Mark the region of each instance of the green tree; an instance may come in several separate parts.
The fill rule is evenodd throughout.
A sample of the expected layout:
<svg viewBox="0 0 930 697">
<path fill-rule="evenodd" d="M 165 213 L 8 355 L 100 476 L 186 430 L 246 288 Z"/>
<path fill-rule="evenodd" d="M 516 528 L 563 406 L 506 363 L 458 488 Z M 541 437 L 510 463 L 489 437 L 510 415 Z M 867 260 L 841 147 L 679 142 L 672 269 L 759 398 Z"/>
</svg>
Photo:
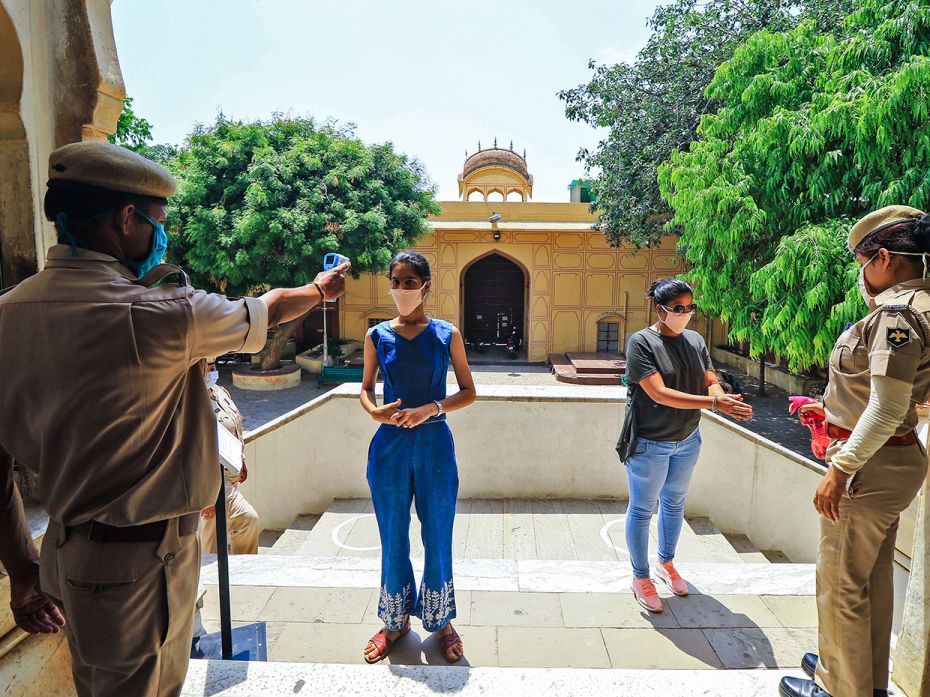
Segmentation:
<svg viewBox="0 0 930 697">
<path fill-rule="evenodd" d="M 136 114 L 133 108 L 133 97 L 126 96 L 123 100 L 121 112 L 117 124 L 116 132 L 108 136 L 109 142 L 121 145 L 129 149 L 136 151 L 144 147 L 152 138 L 151 128 L 152 124 Z"/>
<path fill-rule="evenodd" d="M 338 252 L 353 259 L 352 274 L 384 271 L 395 251 L 413 246 L 428 229 L 426 217 L 440 211 L 428 178 L 418 162 L 395 152 L 391 143 L 367 145 L 355 136 L 353 127 L 278 116 L 269 121 L 239 122 L 220 116 L 211 127 L 198 126 L 169 163 L 180 185 L 169 204 L 170 255 L 192 274 L 196 284 L 230 294 L 254 294 L 270 287 L 308 284 L 321 269 L 324 253 Z M 284 344 L 297 322 L 281 330 L 262 365 L 263 369 L 278 367 Z"/>
<path fill-rule="evenodd" d="M 839 27 L 842 17 L 854 8 L 855 0 L 676 0 L 667 6 L 659 7 L 649 21 L 651 36 L 632 64 L 602 65 L 588 64 L 595 72 L 589 83 L 559 93 L 569 119 L 609 130 L 594 150 L 581 149 L 578 158 L 593 177 L 592 194 L 596 195 L 597 226 L 614 246 L 626 241 L 638 246 L 648 246 L 659 241 L 671 211 L 659 192 L 656 174 L 660 165 L 694 139 L 701 116 L 714 111 L 720 103 L 706 89 L 716 70 L 750 34 L 762 29 L 785 30 L 809 17 L 826 30 Z"/>
<path fill-rule="evenodd" d="M 832 346 L 843 325 L 860 317 L 864 308 L 856 290 L 857 265 L 844 244 L 850 224 L 866 212 L 888 204 L 906 204 L 926 209 L 930 198 L 930 6 L 926 0 L 863 0 L 861 8 L 848 16 L 842 34 L 821 31 L 813 20 L 785 32 L 761 32 L 751 36 L 716 73 L 706 96 L 722 105 L 716 113 L 703 116 L 696 140 L 659 169 L 660 190 L 675 212 L 671 224 L 681 230 L 680 248 L 690 267 L 702 309 L 730 323 L 732 339 L 749 342 L 753 356 L 767 350 L 787 359 L 792 370 L 826 364 Z"/>
</svg>

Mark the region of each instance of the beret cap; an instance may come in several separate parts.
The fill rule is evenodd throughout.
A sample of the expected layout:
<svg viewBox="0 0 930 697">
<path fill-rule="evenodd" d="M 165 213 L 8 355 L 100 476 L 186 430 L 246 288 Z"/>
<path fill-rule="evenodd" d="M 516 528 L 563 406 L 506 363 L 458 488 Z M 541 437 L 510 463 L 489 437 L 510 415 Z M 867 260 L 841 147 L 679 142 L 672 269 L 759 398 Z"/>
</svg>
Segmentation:
<svg viewBox="0 0 930 697">
<path fill-rule="evenodd" d="M 870 234 L 889 225 L 923 217 L 924 212 L 912 207 L 900 205 L 893 205 L 884 207 L 865 216 L 854 225 L 850 231 L 848 238 L 848 246 L 851 251 L 855 251 L 856 247 Z"/>
<path fill-rule="evenodd" d="M 176 191 L 176 183 L 169 171 L 160 165 L 122 146 L 98 141 L 86 141 L 66 145 L 55 150 L 50 154 L 48 173 L 50 187 L 55 182 L 86 186 L 116 192 L 166 199 Z"/>
</svg>

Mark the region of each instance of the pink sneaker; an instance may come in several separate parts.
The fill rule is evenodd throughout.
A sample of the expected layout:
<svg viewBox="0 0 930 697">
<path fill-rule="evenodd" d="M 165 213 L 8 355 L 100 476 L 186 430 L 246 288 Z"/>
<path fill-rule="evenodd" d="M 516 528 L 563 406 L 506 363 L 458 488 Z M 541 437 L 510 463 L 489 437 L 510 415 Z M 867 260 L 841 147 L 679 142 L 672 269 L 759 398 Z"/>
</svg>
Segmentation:
<svg viewBox="0 0 930 697">
<path fill-rule="evenodd" d="M 664 563 L 659 562 L 657 566 L 655 575 L 660 580 L 677 596 L 687 596 L 689 593 L 687 585 L 674 567 L 672 562 Z"/>
<path fill-rule="evenodd" d="M 663 611 L 663 604 L 651 579 L 647 578 L 643 579 L 634 578 L 631 585 L 631 589 L 637 602 L 644 608 L 650 612 L 657 613 Z"/>
</svg>

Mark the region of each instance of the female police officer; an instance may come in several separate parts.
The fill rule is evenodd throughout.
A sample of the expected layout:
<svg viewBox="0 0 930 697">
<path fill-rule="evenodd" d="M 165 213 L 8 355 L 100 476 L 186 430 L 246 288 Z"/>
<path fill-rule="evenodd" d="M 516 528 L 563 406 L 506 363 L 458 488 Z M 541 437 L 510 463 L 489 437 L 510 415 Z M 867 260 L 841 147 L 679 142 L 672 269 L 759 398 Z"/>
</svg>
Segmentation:
<svg viewBox="0 0 930 697">
<path fill-rule="evenodd" d="M 930 252 L 930 216 L 907 206 L 889 206 L 866 216 L 852 228 L 847 242 L 861 264 L 859 287 L 870 313 L 839 336 L 830 360 L 830 379 L 823 406 L 832 443 L 825 458 L 830 466 L 816 493 L 814 504 L 821 516 L 821 535 L 817 566 L 817 601 L 819 624 L 819 656 L 805 655 L 802 666 L 817 682 L 784 677 L 779 689 L 784 697 L 869 697 L 887 694 L 893 601 L 893 557 L 900 513 L 913 501 L 927 473 L 927 457 L 915 434 L 916 405 L 930 397 L 930 285 L 927 275 Z"/>
</svg>

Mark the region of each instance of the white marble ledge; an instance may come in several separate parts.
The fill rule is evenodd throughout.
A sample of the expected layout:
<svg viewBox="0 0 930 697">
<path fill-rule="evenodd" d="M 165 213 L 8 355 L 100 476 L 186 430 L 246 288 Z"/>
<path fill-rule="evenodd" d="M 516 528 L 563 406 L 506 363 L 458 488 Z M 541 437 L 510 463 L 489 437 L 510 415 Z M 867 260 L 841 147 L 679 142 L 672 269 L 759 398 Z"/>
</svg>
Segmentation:
<svg viewBox="0 0 930 697">
<path fill-rule="evenodd" d="M 455 585 L 458 590 L 537 592 L 542 593 L 628 593 L 632 575 L 628 565 L 620 562 L 564 560 L 560 561 L 472 559 L 455 560 Z M 376 557 L 310 557 L 286 555 L 238 555 L 230 558 L 230 576 L 232 585 L 247 586 L 354 588 L 377 588 L 380 583 L 380 559 Z M 815 591 L 814 566 L 802 564 L 730 563 L 682 563 L 677 566 L 695 594 L 716 595 L 813 595 Z M 216 584 L 218 579 L 215 557 L 207 557 L 200 573 L 203 583 Z M 422 574 L 423 559 L 413 559 L 416 574 Z"/>
<path fill-rule="evenodd" d="M 680 562 L 675 566 L 688 583 L 691 594 L 711 595 L 815 595 L 815 567 L 811 564 L 729 563 L 694 563 Z M 522 560 L 517 562 L 521 592 L 604 592 L 628 593 L 632 580 L 632 572 L 626 564 L 600 561 L 558 561 Z"/>
<path fill-rule="evenodd" d="M 626 388 L 619 386 L 594 386 L 561 384 L 557 385 L 503 385 L 481 384 L 477 386 L 478 401 L 529 401 L 552 402 L 625 402 Z M 336 398 L 357 398 L 360 389 L 358 385 L 344 384 L 333 389 L 329 394 Z M 376 389 L 379 396 L 383 391 L 383 384 L 379 383 Z"/>
<path fill-rule="evenodd" d="M 629 670 L 607 669 L 477 668 L 442 666 L 409 666 L 231 662 L 192 660 L 181 697 L 322 697 L 351 695 L 355 697 L 433 697 L 438 694 L 453 694 L 463 697 L 482 696 L 549 695 L 595 697 L 618 695 L 636 695 L 640 697 L 699 696 L 706 697 L 769 697 L 777 693 L 777 685 L 784 675 L 803 677 L 798 670 Z"/>
</svg>

